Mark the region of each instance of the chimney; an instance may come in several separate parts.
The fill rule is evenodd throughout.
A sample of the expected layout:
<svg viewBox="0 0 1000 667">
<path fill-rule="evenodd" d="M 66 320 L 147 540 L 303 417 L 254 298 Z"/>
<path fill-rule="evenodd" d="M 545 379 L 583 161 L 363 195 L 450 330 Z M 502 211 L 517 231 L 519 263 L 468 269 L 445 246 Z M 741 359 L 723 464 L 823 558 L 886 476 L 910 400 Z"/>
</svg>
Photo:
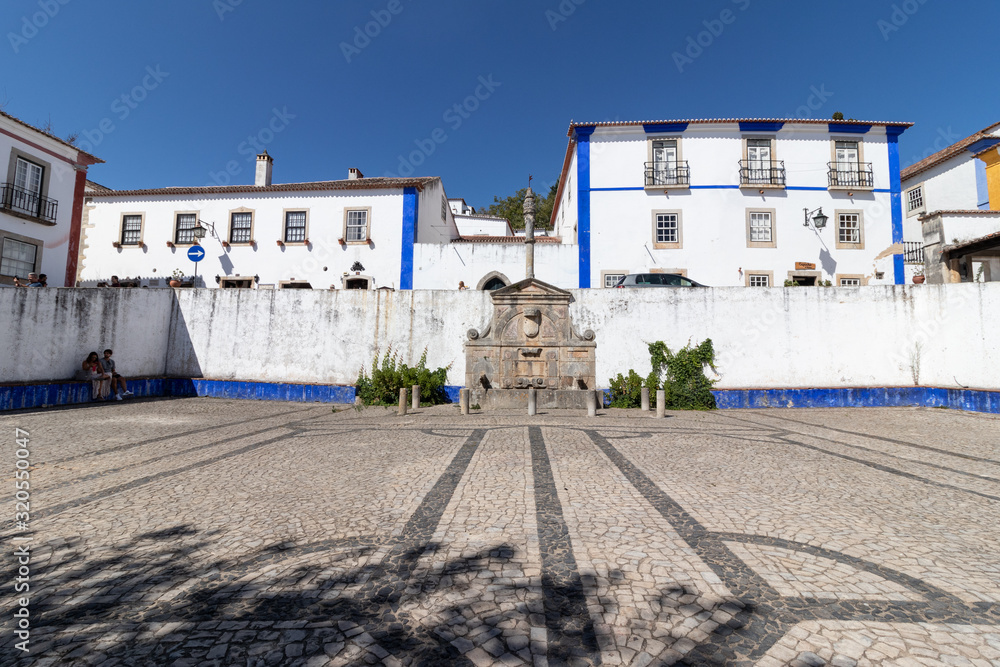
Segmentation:
<svg viewBox="0 0 1000 667">
<path fill-rule="evenodd" d="M 256 169 L 255 174 L 255 186 L 260 187 L 266 187 L 272 185 L 272 179 L 273 159 L 265 149 L 262 153 L 257 155 Z"/>
<path fill-rule="evenodd" d="M 363 179 L 364 177 L 362 173 L 359 169 L 355 168 L 350 168 L 349 171 L 348 180 L 354 180 Z"/>
</svg>

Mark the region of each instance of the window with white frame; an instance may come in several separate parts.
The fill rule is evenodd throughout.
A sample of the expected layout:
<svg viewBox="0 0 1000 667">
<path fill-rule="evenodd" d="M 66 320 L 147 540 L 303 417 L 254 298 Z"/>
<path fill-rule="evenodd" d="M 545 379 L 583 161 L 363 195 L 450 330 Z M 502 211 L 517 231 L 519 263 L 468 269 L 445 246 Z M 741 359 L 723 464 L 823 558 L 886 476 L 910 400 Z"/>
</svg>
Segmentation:
<svg viewBox="0 0 1000 667">
<path fill-rule="evenodd" d="M 617 284 L 626 274 L 622 273 L 604 273 L 604 288 L 614 288 Z"/>
<path fill-rule="evenodd" d="M 917 211 L 924 208 L 924 204 L 922 186 L 918 186 L 911 189 L 907 193 L 907 212 L 910 213 Z"/>
<path fill-rule="evenodd" d="M 251 241 L 253 213 L 249 212 L 233 212 L 231 215 L 231 220 L 229 238 L 229 243 L 248 243 Z"/>
<path fill-rule="evenodd" d="M 750 211 L 750 241 L 753 243 L 771 243 L 773 239 L 772 216 L 771 212 L 761 211 Z"/>
<path fill-rule="evenodd" d="M 196 214 L 177 214 L 176 218 L 175 235 L 175 243 L 180 244 L 194 244 L 196 239 L 194 234 L 194 230 L 198 225 L 198 219 Z"/>
<path fill-rule="evenodd" d="M 306 240 L 306 211 L 286 211 L 285 218 L 284 242 L 289 243 L 300 243 Z"/>
<path fill-rule="evenodd" d="M 349 242 L 359 242 L 368 240 L 368 210 L 348 210 L 346 213 L 346 240 Z"/>
<path fill-rule="evenodd" d="M 14 192 L 10 194 L 11 199 L 10 204 L 12 209 L 36 217 L 40 212 L 43 177 L 44 170 L 41 166 L 17 157 L 15 167 Z"/>
<path fill-rule="evenodd" d="M 656 213 L 656 232 L 655 243 L 679 243 L 679 216 L 675 213 Z"/>
<path fill-rule="evenodd" d="M 122 215 L 122 222 L 120 244 L 124 246 L 136 246 L 140 244 L 142 236 L 142 215 Z"/>
<path fill-rule="evenodd" d="M 861 278 L 848 278 L 844 277 L 839 279 L 839 286 L 844 287 L 857 287 L 861 286 Z"/>
<path fill-rule="evenodd" d="M 751 287 L 770 287 L 770 276 L 766 274 L 748 274 L 748 285 Z"/>
<path fill-rule="evenodd" d="M 3 238 L 2 257 L 0 261 L 0 275 L 16 277 L 25 277 L 30 273 L 34 273 L 38 246 L 10 238 Z"/>
<path fill-rule="evenodd" d="M 838 216 L 838 242 L 841 244 L 861 244 L 861 231 L 860 214 L 854 213 L 840 213 Z"/>
</svg>

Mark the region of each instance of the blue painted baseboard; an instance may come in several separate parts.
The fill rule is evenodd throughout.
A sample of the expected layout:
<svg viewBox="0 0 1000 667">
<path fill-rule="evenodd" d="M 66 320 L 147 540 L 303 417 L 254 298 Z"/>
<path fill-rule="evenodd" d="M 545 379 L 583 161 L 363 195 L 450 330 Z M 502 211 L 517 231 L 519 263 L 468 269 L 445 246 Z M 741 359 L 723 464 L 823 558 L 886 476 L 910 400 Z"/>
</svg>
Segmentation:
<svg viewBox="0 0 1000 667">
<path fill-rule="evenodd" d="M 1000 414 L 1000 391 L 927 387 L 877 387 L 873 388 L 749 389 L 712 390 L 720 409 L 850 407 L 939 407 L 987 413 Z M 347 386 L 252 382 L 200 379 L 166 378 L 130 379 L 127 385 L 137 398 L 154 397 L 210 397 L 252 400 L 354 404 L 355 387 Z M 69 405 L 91 402 L 90 383 L 69 381 L 32 384 L 0 386 L 0 411 L 38 408 L 57 405 Z M 445 386 L 449 402 L 458 403 L 459 386 Z M 606 406 L 610 399 L 610 390 L 603 390 Z"/>
</svg>

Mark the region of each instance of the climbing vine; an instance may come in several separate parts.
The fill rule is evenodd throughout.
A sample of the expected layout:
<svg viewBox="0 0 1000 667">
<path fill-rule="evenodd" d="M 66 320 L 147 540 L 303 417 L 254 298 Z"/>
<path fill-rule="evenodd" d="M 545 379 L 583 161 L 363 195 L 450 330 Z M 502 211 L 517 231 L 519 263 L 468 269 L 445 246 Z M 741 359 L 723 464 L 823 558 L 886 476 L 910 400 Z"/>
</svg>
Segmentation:
<svg viewBox="0 0 1000 667">
<path fill-rule="evenodd" d="M 380 361 L 377 349 L 371 368 L 371 374 L 366 373 L 364 366 L 360 369 L 356 385 L 356 394 L 365 405 L 378 405 L 389 406 L 397 404 L 401 387 L 409 389 L 414 385 L 420 385 L 421 405 L 434 405 L 449 402 L 444 388 L 450 366 L 431 370 L 426 367 L 427 352 L 425 348 L 415 367 L 410 367 L 401 361 L 398 353 L 394 352 L 390 345 Z"/>
<path fill-rule="evenodd" d="M 705 375 L 706 365 L 716 372 L 714 347 L 710 338 L 693 347 L 689 344 L 676 352 L 671 351 L 663 341 L 648 344 L 652 371 L 645 379 L 633 370 L 629 370 L 628 377 L 619 374 L 611 380 L 611 407 L 633 408 L 641 406 L 641 386 L 648 386 L 651 392 L 662 388 L 665 393 L 665 404 L 667 409 L 684 409 L 711 410 L 717 407 L 711 388 L 714 382 Z"/>
</svg>

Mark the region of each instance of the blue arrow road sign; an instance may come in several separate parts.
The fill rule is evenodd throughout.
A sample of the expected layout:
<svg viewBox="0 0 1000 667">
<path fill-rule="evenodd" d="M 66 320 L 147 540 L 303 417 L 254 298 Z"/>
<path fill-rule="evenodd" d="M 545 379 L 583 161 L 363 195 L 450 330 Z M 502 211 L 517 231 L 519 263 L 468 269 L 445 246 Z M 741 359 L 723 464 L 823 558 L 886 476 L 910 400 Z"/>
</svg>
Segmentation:
<svg viewBox="0 0 1000 667">
<path fill-rule="evenodd" d="M 187 254 L 190 260 L 196 263 L 202 260 L 206 254 L 203 248 L 199 245 L 194 245 L 188 249 Z"/>
</svg>

